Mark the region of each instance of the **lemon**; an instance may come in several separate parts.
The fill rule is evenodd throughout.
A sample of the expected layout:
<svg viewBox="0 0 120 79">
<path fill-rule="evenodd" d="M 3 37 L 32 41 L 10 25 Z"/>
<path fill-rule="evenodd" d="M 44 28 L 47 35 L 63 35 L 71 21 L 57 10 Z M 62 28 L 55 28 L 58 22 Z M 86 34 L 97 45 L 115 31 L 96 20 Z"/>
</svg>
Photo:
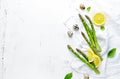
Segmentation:
<svg viewBox="0 0 120 79">
<path fill-rule="evenodd" d="M 100 12 L 97 13 L 93 16 L 93 20 L 94 24 L 99 25 L 103 25 L 104 24 L 106 19 L 104 14 Z"/>
<path fill-rule="evenodd" d="M 94 63 L 96 67 L 99 67 L 101 63 L 100 57 L 96 55 L 94 55 L 94 59 L 93 63 Z"/>
<path fill-rule="evenodd" d="M 98 56 L 93 52 L 91 48 L 87 49 L 88 54 L 88 58 L 89 62 L 93 62 L 97 68 L 98 66 L 99 68 L 100 63 L 101 65 L 101 60 L 99 56 Z"/>
<path fill-rule="evenodd" d="M 90 47 L 89 49 L 87 49 L 88 54 L 88 58 L 89 62 L 93 62 L 94 58 L 94 53 Z"/>
</svg>

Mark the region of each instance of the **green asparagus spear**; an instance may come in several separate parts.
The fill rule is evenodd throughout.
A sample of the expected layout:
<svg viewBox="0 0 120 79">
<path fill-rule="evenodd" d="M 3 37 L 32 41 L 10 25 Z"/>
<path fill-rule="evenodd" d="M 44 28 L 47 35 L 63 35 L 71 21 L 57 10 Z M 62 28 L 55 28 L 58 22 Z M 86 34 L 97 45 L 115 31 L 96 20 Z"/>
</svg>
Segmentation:
<svg viewBox="0 0 120 79">
<path fill-rule="evenodd" d="M 88 17 L 90 16 L 85 15 L 85 16 L 89 22 L 91 26 L 92 30 L 93 39 L 95 44 L 96 50 L 99 52 L 101 52 L 101 48 L 97 40 L 96 34 L 93 23 L 92 22 L 90 18 Z"/>
<path fill-rule="evenodd" d="M 80 60 L 88 66 L 93 70 L 94 70 L 94 71 L 96 74 L 100 74 L 99 70 L 95 67 L 93 67 L 95 66 L 89 63 L 91 62 L 89 62 L 80 56 L 78 56 L 80 55 L 76 53 L 70 45 L 67 45 L 68 49 Z"/>
<path fill-rule="evenodd" d="M 82 15 L 79 14 L 79 18 L 80 18 L 86 31 L 90 41 L 93 46 L 95 46 L 94 41 L 92 37 L 92 32 L 88 25 L 82 16 Z"/>
<path fill-rule="evenodd" d="M 88 58 L 85 53 L 83 53 L 80 49 L 76 48 L 77 52 L 78 52 L 88 61 L 89 61 Z"/>
<path fill-rule="evenodd" d="M 84 39 L 85 39 L 89 46 L 93 48 L 92 44 L 90 43 L 88 39 L 82 31 L 81 33 L 82 35 Z"/>
<path fill-rule="evenodd" d="M 89 46 L 94 52 L 94 53 L 100 57 L 101 61 L 103 60 L 102 56 L 98 53 L 96 51 L 93 46 L 92 46 L 87 38 L 83 32 L 81 32 L 82 35 L 84 39 L 85 39 Z"/>
</svg>

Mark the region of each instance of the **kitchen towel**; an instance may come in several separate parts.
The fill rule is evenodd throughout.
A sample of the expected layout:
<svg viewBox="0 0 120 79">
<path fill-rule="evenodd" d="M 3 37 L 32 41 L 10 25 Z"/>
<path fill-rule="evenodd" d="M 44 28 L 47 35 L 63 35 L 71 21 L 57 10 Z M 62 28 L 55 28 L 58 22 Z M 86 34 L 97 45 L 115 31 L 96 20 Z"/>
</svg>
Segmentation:
<svg viewBox="0 0 120 79">
<path fill-rule="evenodd" d="M 85 52 L 86 52 L 85 49 L 89 47 L 88 46 L 80 34 L 81 31 L 85 32 L 85 31 L 81 22 L 78 16 L 79 13 L 83 15 L 87 14 L 88 15 L 91 17 L 96 12 L 101 12 L 105 13 L 107 19 L 105 25 L 105 30 L 103 31 L 100 30 L 99 27 L 95 27 L 98 40 L 101 46 L 103 51 L 101 53 L 104 59 L 99 69 L 101 73 L 100 75 L 97 75 L 92 71 L 84 64 L 76 58 L 71 59 L 70 62 L 71 68 L 77 72 L 81 74 L 82 74 L 86 73 L 90 75 L 90 79 L 118 79 L 120 75 L 120 42 L 120 35 L 119 37 L 120 31 L 120 10 L 118 9 L 120 2 L 119 0 L 109 1 L 111 0 L 102 0 L 98 1 L 94 0 L 71 0 L 71 6 L 70 4 L 71 11 L 71 13 L 70 11 L 72 17 L 68 19 L 65 23 L 66 23 L 66 27 L 70 30 L 72 29 L 72 25 L 76 23 L 77 24 L 79 25 L 80 29 L 80 31 L 74 34 L 74 37 L 68 42 L 71 44 L 75 47 L 79 47 L 80 48 Z M 114 58 L 107 58 L 107 54 L 110 49 L 112 49 L 113 48 L 117 48 L 116 54 Z M 81 11 L 79 8 L 79 5 L 82 3 L 87 7 L 91 6 L 91 11 L 89 12 L 85 11 Z"/>
</svg>

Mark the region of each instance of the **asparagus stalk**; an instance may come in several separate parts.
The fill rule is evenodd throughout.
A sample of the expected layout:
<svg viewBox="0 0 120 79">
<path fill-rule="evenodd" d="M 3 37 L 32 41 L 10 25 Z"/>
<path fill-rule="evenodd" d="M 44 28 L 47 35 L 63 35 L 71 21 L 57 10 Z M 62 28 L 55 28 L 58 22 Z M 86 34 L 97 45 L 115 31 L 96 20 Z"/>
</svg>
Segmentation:
<svg viewBox="0 0 120 79">
<path fill-rule="evenodd" d="M 96 32 L 94 28 L 94 26 L 90 18 L 88 17 L 90 16 L 85 15 L 85 16 L 89 22 L 91 26 L 92 30 L 92 33 L 95 45 L 97 51 L 101 52 L 101 48 L 97 40 L 96 36 Z"/>
<path fill-rule="evenodd" d="M 99 70 L 95 67 L 93 67 L 95 66 L 89 63 L 91 62 L 89 62 L 80 56 L 78 56 L 80 55 L 76 53 L 70 45 L 67 45 L 68 49 L 80 60 L 88 66 L 93 70 L 94 70 L 94 71 L 96 74 L 100 74 Z"/>
<path fill-rule="evenodd" d="M 82 31 L 81 33 L 82 35 L 84 39 L 85 39 L 89 46 L 93 48 L 92 44 L 90 43 L 88 39 Z"/>
<path fill-rule="evenodd" d="M 83 53 L 80 49 L 76 48 L 77 52 L 78 52 L 88 61 L 89 61 L 88 58 L 85 53 Z"/>
<path fill-rule="evenodd" d="M 93 46 L 95 46 L 94 41 L 92 37 L 92 32 L 88 25 L 82 16 L 82 15 L 79 14 L 79 18 L 80 18 L 86 31 L 90 41 Z"/>
<path fill-rule="evenodd" d="M 92 46 L 87 38 L 83 32 L 81 32 L 82 35 L 84 39 L 85 39 L 89 46 L 94 52 L 94 53 L 100 57 L 101 61 L 103 60 L 102 56 L 98 53 L 96 51 L 93 46 Z"/>
</svg>

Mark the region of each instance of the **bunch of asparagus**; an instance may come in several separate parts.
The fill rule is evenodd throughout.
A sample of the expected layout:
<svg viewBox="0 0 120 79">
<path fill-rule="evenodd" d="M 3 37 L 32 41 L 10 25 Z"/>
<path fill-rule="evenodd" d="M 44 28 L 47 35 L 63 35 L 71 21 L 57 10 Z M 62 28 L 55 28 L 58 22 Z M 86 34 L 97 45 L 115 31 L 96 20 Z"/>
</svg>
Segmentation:
<svg viewBox="0 0 120 79">
<path fill-rule="evenodd" d="M 89 22 L 91 27 L 89 27 L 87 23 L 83 17 L 81 17 L 83 16 L 79 14 L 79 17 L 87 33 L 88 37 L 87 39 L 86 35 L 82 32 L 81 33 L 83 37 L 86 41 L 89 46 L 93 51 L 94 53 L 100 57 L 101 61 L 103 60 L 102 56 L 98 53 L 102 51 L 102 50 L 97 40 L 96 34 L 93 23 L 92 22 L 90 18 L 86 15 L 85 16 L 86 18 Z M 67 45 L 68 49 L 79 59 L 89 67 L 97 74 L 101 73 L 99 71 L 93 62 L 89 62 L 89 60 L 85 53 L 80 50 L 81 49 L 76 48 L 76 51 L 74 50 L 73 49 L 70 45 Z M 81 54 L 82 56 L 83 57 L 80 56 Z"/>
<path fill-rule="evenodd" d="M 87 39 L 86 35 L 82 32 L 81 33 L 83 37 L 86 41 L 90 47 L 94 52 L 95 54 L 99 56 L 101 60 L 103 60 L 102 56 L 97 52 L 101 52 L 102 50 L 97 40 L 95 28 L 94 30 L 94 26 L 90 18 L 86 15 L 85 16 L 86 18 L 89 22 L 91 26 L 91 28 L 90 28 L 85 20 L 82 16 L 82 15 L 79 14 L 79 17 L 87 33 L 88 37 Z M 89 38 L 89 39 L 88 40 L 88 38 Z"/>
<path fill-rule="evenodd" d="M 100 74 L 100 72 L 96 67 L 94 64 L 95 63 L 89 62 L 87 55 L 86 57 L 86 53 L 85 55 L 81 50 L 76 48 L 77 52 L 74 50 L 73 49 L 70 45 L 67 45 L 68 49 L 80 60 L 93 70 L 96 74 Z M 77 53 L 78 51 L 82 56 L 82 57 Z"/>
</svg>

